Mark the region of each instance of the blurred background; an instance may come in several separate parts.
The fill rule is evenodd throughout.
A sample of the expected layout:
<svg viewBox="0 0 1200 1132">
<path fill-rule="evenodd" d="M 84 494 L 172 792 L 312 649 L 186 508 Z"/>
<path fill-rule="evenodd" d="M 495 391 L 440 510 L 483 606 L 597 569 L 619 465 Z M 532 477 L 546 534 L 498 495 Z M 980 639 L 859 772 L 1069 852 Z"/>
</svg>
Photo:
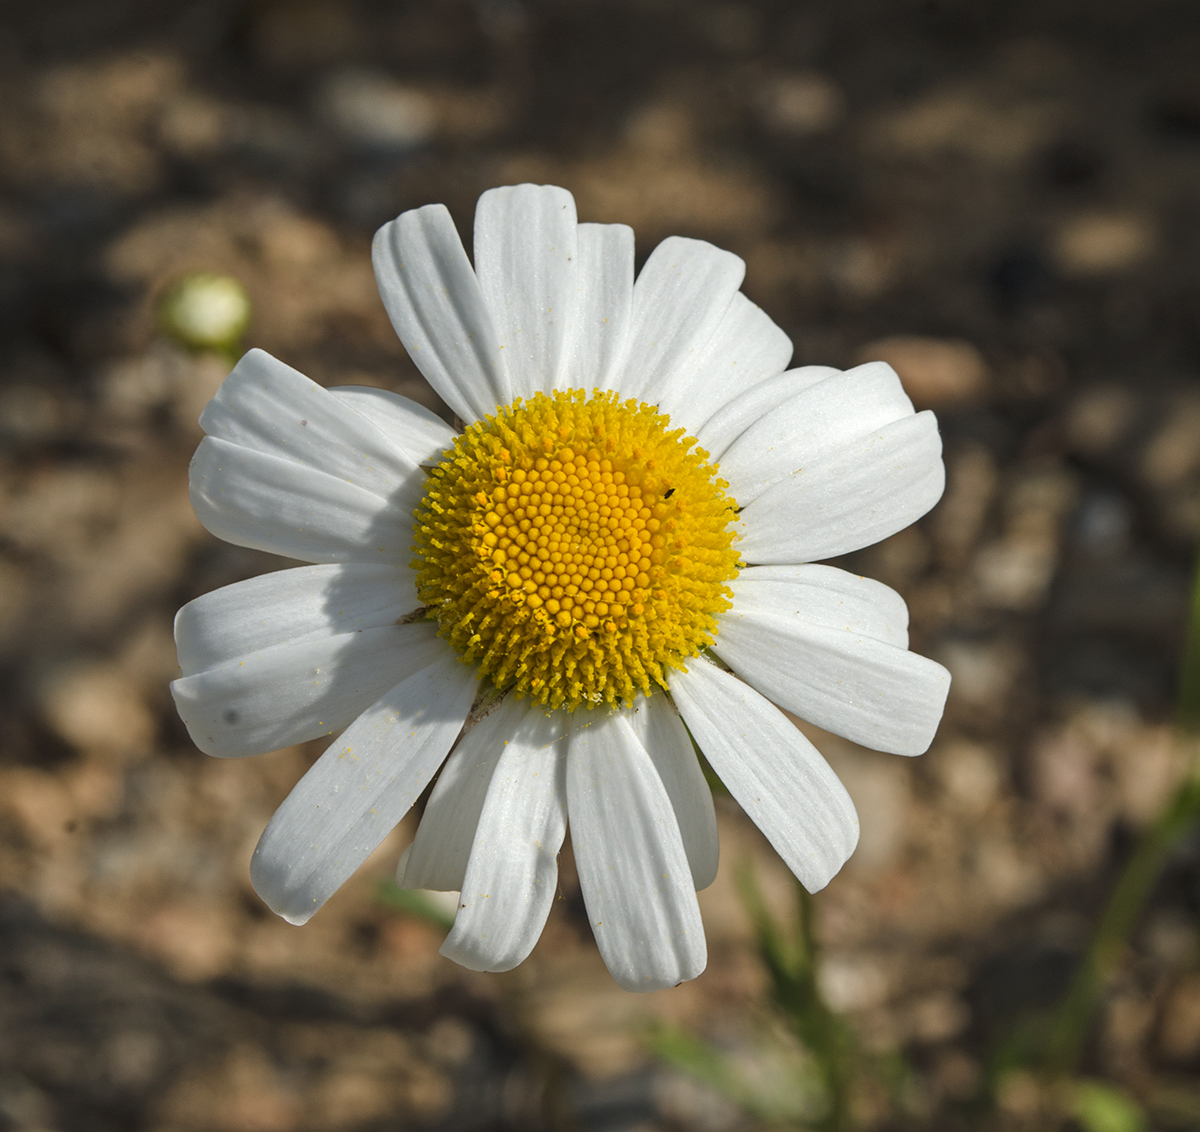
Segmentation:
<svg viewBox="0 0 1200 1132">
<path fill-rule="evenodd" d="M 193 519 L 185 485 L 199 414 L 232 362 L 164 330 L 163 303 L 189 272 L 231 276 L 252 304 L 242 347 L 261 346 L 322 383 L 381 385 L 445 412 L 401 350 L 375 293 L 368 256 L 372 230 L 404 209 L 441 200 L 466 234 L 483 188 L 528 180 L 568 186 L 584 219 L 634 225 L 640 262 L 669 233 L 706 238 L 745 257 L 745 290 L 795 339 L 795 364 L 890 360 L 918 406 L 939 411 L 949 472 L 945 499 L 922 523 L 840 564 L 894 585 L 911 604 L 915 648 L 944 662 L 955 678 L 945 721 L 930 753 L 908 761 L 815 735 L 857 802 L 864 832 L 856 856 L 815 903 L 818 989 L 874 1069 L 854 1088 L 853 1122 L 864 1129 L 1049 1127 L 1032 1074 L 993 1072 L 1007 1035 L 1062 994 L 1129 850 L 1186 773 L 1170 727 L 1200 511 L 1200 9 L 1185 0 L 476 0 L 46 0 L 0 8 L 0 1130 L 23 1132 L 367 1132 L 387 1129 L 744 1132 L 806 1121 L 805 1053 L 779 1015 L 734 874 L 752 868 L 774 914 L 793 917 L 796 897 L 784 868 L 730 799 L 718 798 L 723 870 L 702 900 L 711 954 L 706 974 L 676 990 L 631 997 L 610 981 L 592 944 L 568 851 L 551 923 L 531 960 L 509 976 L 475 976 L 438 957 L 440 910 L 395 908 L 379 894 L 413 828 L 411 817 L 313 922 L 299 930 L 273 917 L 249 888 L 248 861 L 259 832 L 320 745 L 230 762 L 199 755 L 169 704 L 174 609 L 204 591 L 285 564 L 214 540 Z M 1085 1070 L 1137 1099 L 1149 1128 L 1200 1127 L 1200 838 L 1184 839 L 1155 885 L 1085 1048 Z M 662 1034 L 687 1035 L 754 1086 L 751 1105 L 661 1055 Z"/>
</svg>

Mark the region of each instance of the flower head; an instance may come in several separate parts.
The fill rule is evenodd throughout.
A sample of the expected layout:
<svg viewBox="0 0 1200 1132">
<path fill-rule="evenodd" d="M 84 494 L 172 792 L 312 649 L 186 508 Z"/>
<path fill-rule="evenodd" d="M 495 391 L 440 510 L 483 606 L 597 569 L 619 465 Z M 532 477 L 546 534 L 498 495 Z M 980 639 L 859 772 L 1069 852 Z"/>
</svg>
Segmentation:
<svg viewBox="0 0 1200 1132">
<path fill-rule="evenodd" d="M 197 516 L 219 538 L 314 563 L 227 586 L 183 607 L 175 624 L 182 675 L 172 690 L 196 745 L 213 755 L 240 756 L 341 732 L 276 812 L 254 854 L 251 879 L 269 905 L 291 922 L 304 923 L 371 853 L 436 777 L 414 841 L 399 862 L 398 884 L 462 892 L 444 954 L 475 970 L 507 970 L 529 955 L 550 910 L 568 818 L 587 912 L 608 969 L 629 990 L 670 986 L 701 973 L 707 956 L 695 893 L 715 878 L 718 850 L 714 809 L 693 743 L 806 887 L 821 889 L 851 854 L 859 833 L 853 805 L 834 773 L 779 708 L 872 748 L 910 755 L 925 751 L 939 722 L 950 678 L 941 666 L 908 651 L 905 602 L 884 585 L 815 562 L 869 545 L 905 527 L 936 503 L 944 484 L 940 442 L 932 413 L 916 414 L 889 366 L 787 369 L 792 343 L 741 291 L 742 261 L 704 242 L 671 237 L 656 248 L 634 281 L 632 231 L 621 225 L 577 224 L 572 196 L 560 188 L 524 185 L 488 191 L 478 202 L 472 267 L 445 208 L 433 205 L 405 213 L 378 232 L 373 253 L 381 295 L 410 357 L 464 426 L 459 434 L 415 402 L 374 388 L 322 388 L 259 350 L 246 354 L 205 411 L 190 483 Z"/>
</svg>

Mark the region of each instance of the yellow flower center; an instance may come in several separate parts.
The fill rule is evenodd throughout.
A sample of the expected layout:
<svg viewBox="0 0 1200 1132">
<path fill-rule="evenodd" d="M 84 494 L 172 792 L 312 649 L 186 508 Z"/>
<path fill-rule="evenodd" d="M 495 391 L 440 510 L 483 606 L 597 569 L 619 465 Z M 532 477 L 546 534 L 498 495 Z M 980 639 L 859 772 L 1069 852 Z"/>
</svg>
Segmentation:
<svg viewBox="0 0 1200 1132">
<path fill-rule="evenodd" d="M 574 390 L 518 400 L 466 428 L 430 474 L 414 527 L 418 592 L 444 637 L 497 688 L 554 708 L 624 703 L 665 683 L 665 668 L 678 668 L 715 640 L 717 615 L 730 606 L 727 583 L 739 569 L 732 522 L 737 507 L 704 450 L 650 406 L 609 393 Z"/>
</svg>

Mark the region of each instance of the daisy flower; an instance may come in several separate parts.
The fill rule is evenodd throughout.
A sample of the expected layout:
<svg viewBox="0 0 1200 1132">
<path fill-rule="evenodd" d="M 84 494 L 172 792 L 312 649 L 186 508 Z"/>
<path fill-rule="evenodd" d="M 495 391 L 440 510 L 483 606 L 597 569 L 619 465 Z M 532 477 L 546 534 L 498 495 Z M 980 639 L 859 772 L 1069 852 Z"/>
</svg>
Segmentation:
<svg viewBox="0 0 1200 1132">
<path fill-rule="evenodd" d="M 377 388 L 324 388 L 258 349 L 241 359 L 200 418 L 205 434 L 190 468 L 191 499 L 200 521 L 220 539 L 311 563 L 224 587 L 186 605 L 175 620 L 181 675 L 171 690 L 195 744 L 213 756 L 240 757 L 326 736 L 338 736 L 276 811 L 253 855 L 251 878 L 261 897 L 288 922 L 304 924 L 373 851 L 434 781 L 419 827 L 397 870 L 400 886 L 461 892 L 456 918 L 441 953 L 473 970 L 502 971 L 521 963 L 538 940 L 556 891 L 558 855 L 569 823 L 583 897 L 600 953 L 616 980 L 631 991 L 670 987 L 703 971 L 707 953 L 696 892 L 713 881 L 718 863 L 717 820 L 696 747 L 807 889 L 822 889 L 853 851 L 859 831 L 852 800 L 822 757 L 780 708 L 875 750 L 914 755 L 928 748 L 942 712 L 950 677 L 939 664 L 908 651 L 906 603 L 887 586 L 816 562 L 873 544 L 912 523 L 940 498 L 945 479 L 934 415 L 916 412 L 889 366 L 788 368 L 792 343 L 741 291 L 743 261 L 701 240 L 667 238 L 635 278 L 633 231 L 624 225 L 578 224 L 572 195 L 558 187 L 522 185 L 486 191 L 475 212 L 474 268 L 443 205 L 410 210 L 378 231 L 372 256 L 383 303 L 411 359 L 464 426 L 459 433 L 415 402 Z"/>
</svg>

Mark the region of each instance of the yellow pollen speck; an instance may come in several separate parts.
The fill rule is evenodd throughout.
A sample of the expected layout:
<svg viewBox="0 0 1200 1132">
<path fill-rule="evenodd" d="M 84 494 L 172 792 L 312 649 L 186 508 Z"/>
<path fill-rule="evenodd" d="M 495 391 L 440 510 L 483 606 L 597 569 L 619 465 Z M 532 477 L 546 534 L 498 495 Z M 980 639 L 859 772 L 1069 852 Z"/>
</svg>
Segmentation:
<svg viewBox="0 0 1200 1132">
<path fill-rule="evenodd" d="M 624 704 L 665 684 L 666 669 L 679 668 L 715 640 L 717 615 L 730 607 L 729 582 L 739 567 L 733 525 L 736 506 L 703 449 L 650 406 L 609 393 L 574 390 L 518 400 L 468 427 L 429 474 L 415 523 L 417 590 L 444 638 L 498 688 L 552 708 Z"/>
</svg>

